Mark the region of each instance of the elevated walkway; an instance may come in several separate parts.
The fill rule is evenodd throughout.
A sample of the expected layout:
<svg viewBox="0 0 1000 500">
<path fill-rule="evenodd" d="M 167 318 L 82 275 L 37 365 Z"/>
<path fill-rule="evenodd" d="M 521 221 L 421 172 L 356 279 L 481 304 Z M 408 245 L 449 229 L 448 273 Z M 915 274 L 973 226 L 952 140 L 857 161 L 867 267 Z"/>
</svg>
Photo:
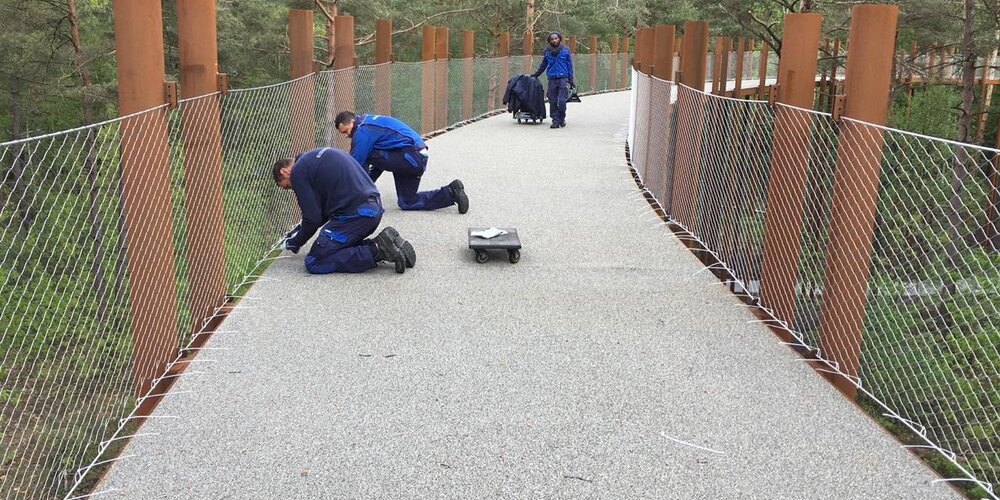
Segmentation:
<svg viewBox="0 0 1000 500">
<path fill-rule="evenodd" d="M 879 426 L 813 371 L 754 318 L 653 215 L 626 168 L 624 153 L 629 93 L 583 97 L 584 103 L 570 105 L 566 129 L 517 124 L 506 114 L 458 129 L 431 140 L 431 161 L 423 186 L 432 188 L 462 177 L 472 202 L 471 212 L 411 213 L 397 209 L 390 175 L 379 180 L 387 210 L 384 220 L 411 240 L 419 253 L 417 267 L 397 276 L 388 265 L 361 275 L 308 276 L 298 255 L 276 261 L 191 367 L 145 425 L 98 488 L 128 498 L 957 498 L 956 494 Z M 465 246 L 467 226 L 517 226 L 524 245 L 520 263 L 511 265 L 500 255 L 480 266 Z"/>
</svg>

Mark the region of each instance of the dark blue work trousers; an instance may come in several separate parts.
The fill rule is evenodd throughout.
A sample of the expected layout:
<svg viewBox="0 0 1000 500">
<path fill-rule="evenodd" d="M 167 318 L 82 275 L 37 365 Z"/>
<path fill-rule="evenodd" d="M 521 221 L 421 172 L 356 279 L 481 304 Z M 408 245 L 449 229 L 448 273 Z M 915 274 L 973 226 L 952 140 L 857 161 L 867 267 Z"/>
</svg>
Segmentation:
<svg viewBox="0 0 1000 500">
<path fill-rule="evenodd" d="M 569 95 L 569 83 L 568 78 L 550 78 L 548 81 L 548 91 L 547 95 L 549 102 L 550 115 L 553 124 L 561 124 L 565 122 L 566 114 L 566 105 Z"/>
<path fill-rule="evenodd" d="M 373 233 L 380 223 L 384 211 L 378 197 L 373 197 L 350 213 L 334 216 L 321 229 L 304 261 L 307 271 L 314 274 L 341 273 L 359 273 L 376 266 L 373 242 L 365 238 Z"/>
<path fill-rule="evenodd" d="M 456 204 L 451 188 L 447 186 L 431 191 L 418 192 L 421 177 L 426 170 L 428 157 L 418 151 L 410 150 L 375 150 L 369 158 L 372 168 L 371 176 L 374 181 L 385 171 L 392 172 L 396 188 L 398 206 L 404 210 L 434 210 Z"/>
</svg>

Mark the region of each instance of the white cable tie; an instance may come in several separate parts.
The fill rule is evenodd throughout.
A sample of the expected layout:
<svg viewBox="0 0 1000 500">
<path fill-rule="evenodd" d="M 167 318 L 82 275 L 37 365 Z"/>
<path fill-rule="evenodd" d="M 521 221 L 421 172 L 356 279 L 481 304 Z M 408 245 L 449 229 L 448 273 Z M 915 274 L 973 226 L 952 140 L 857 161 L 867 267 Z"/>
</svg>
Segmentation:
<svg viewBox="0 0 1000 500">
<path fill-rule="evenodd" d="M 920 435 L 926 439 L 926 427 L 914 421 L 905 418 L 895 413 L 882 413 L 882 416 L 900 421 L 909 427 Z"/>
<path fill-rule="evenodd" d="M 112 442 L 127 439 L 149 436 L 159 436 L 161 433 L 138 433 L 135 434 L 124 436 L 113 437 L 107 440 L 103 441 L 99 444 L 99 448 L 103 448 Z"/>
<path fill-rule="evenodd" d="M 713 453 L 718 454 L 724 454 L 724 452 L 719 451 L 715 450 L 688 442 L 666 435 L 662 430 L 659 434 L 663 437 L 681 444 L 699 449 Z"/>
<path fill-rule="evenodd" d="M 96 497 L 110 493 L 118 492 L 123 490 L 116 488 L 109 488 L 111 489 L 103 490 L 99 491 L 77 496 L 71 497 L 65 500 L 79 500 Z"/>
<path fill-rule="evenodd" d="M 137 399 L 137 402 L 145 401 L 147 399 L 170 396 L 173 395 L 190 394 L 194 392 L 191 390 L 187 390 L 183 391 L 170 391 L 162 393 L 150 394 L 141 397 Z"/>
<path fill-rule="evenodd" d="M 128 455 L 124 455 L 97 462 L 92 463 L 85 467 L 81 468 L 77 470 L 74 476 L 75 480 L 79 481 L 81 478 L 80 474 L 83 470 L 88 472 L 94 468 L 104 464 L 116 462 L 122 460 L 136 456 L 138 454 L 130 454 Z"/>
<path fill-rule="evenodd" d="M 992 484 L 977 479 L 969 478 L 939 478 L 931 481 L 931 484 L 934 484 L 942 482 L 972 482 L 977 484 L 985 490 L 992 495 L 993 493 L 993 489 Z"/>
<path fill-rule="evenodd" d="M 180 416 L 167 416 L 153 415 L 141 416 L 131 415 L 119 420 L 119 427 L 124 426 L 125 423 L 131 420 L 144 419 L 180 419 Z"/>
<path fill-rule="evenodd" d="M 207 351 L 211 350 L 218 351 L 227 351 L 232 349 L 228 347 L 186 347 L 181 349 L 183 351 L 189 351 L 187 352 L 196 351 Z"/>
<path fill-rule="evenodd" d="M 947 450 L 936 445 L 904 445 L 901 447 L 908 449 L 914 448 L 925 449 L 930 449 L 936 451 L 944 456 L 950 460 L 954 461 L 957 460 L 957 454 L 949 450 Z"/>
</svg>

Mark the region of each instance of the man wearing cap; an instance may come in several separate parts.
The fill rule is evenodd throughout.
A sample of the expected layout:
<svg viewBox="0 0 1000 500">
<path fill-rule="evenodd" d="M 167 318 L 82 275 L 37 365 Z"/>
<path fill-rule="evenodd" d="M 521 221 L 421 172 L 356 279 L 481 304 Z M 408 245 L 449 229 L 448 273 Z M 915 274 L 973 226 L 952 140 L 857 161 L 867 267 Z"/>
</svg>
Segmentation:
<svg viewBox="0 0 1000 500">
<path fill-rule="evenodd" d="M 549 46 L 543 51 L 543 59 L 539 67 L 532 76 L 537 78 L 545 70 L 548 81 L 548 96 L 552 123 L 550 128 L 565 127 L 566 107 L 567 100 L 570 94 L 570 87 L 575 87 L 572 56 L 568 47 L 562 45 L 562 37 L 561 33 L 554 31 L 549 33 L 547 38 Z"/>
</svg>

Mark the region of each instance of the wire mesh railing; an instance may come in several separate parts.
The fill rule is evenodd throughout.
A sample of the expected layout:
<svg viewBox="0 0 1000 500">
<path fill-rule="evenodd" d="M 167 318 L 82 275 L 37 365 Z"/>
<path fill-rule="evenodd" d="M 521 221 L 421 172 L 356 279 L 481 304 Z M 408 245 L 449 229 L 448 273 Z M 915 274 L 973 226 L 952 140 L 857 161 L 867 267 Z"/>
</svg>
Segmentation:
<svg viewBox="0 0 1000 500">
<path fill-rule="evenodd" d="M 960 481 L 980 488 L 978 494 L 996 498 L 1000 477 L 1000 238 L 999 151 L 915 134 L 779 104 L 716 96 L 637 73 L 630 145 L 632 164 L 644 187 L 659 203 L 671 221 L 700 243 L 703 252 L 712 255 L 734 290 L 771 313 L 777 329 L 789 335 L 790 343 L 811 352 L 827 372 L 856 386 L 860 397 L 893 423 L 909 429 L 912 441 L 906 447 L 932 452 L 946 463 L 943 481 Z M 853 242 L 863 231 L 832 235 L 832 228 L 845 221 L 873 220 L 869 265 L 865 245 L 839 245 L 837 258 L 854 255 L 857 263 L 834 266 L 832 239 Z M 854 300 L 830 280 L 858 279 L 867 291 L 860 299 L 862 322 L 856 336 L 847 334 L 853 327 L 836 306 Z M 838 168 L 871 157 L 880 168 L 872 180 L 841 174 L 842 187 L 836 188 Z M 878 184 L 869 215 L 858 199 L 836 194 L 837 189 L 852 189 L 868 181 Z M 781 274 L 793 277 L 787 288 L 793 307 L 785 312 L 776 287 Z M 804 174 L 791 176 L 782 163 L 801 162 Z M 798 230 L 786 234 L 769 227 L 790 226 Z"/>
<path fill-rule="evenodd" d="M 0 298 L 0 450 L 0 496 L 24 498 L 47 498 L 85 494 L 127 439 L 146 436 L 136 432 L 140 404 L 159 396 L 160 384 L 193 358 L 195 340 L 203 338 L 224 305 L 238 301 L 276 255 L 280 238 L 297 217 L 290 193 L 275 187 L 268 168 L 277 159 L 319 145 L 350 146 L 332 124 L 337 112 L 347 109 L 360 113 L 390 113 L 424 132 L 433 132 L 501 109 L 508 76 L 536 68 L 541 58 L 511 57 L 373 65 L 318 73 L 294 81 L 183 100 L 173 109 L 163 106 L 128 117 L 49 135 L 0 144 Z M 588 65 L 597 60 L 596 78 L 576 72 L 581 93 L 608 91 L 628 85 L 611 77 L 610 55 L 577 55 Z M 216 165 L 208 183 L 193 174 L 198 165 Z M 203 277 L 218 272 L 222 285 L 216 291 Z M 214 215 L 203 208 L 213 195 L 216 199 Z M 154 298 L 155 307 L 137 307 L 138 301 Z M 138 332 L 155 331 L 157 339 Z M 210 240 L 214 230 L 221 240 Z"/>
</svg>

